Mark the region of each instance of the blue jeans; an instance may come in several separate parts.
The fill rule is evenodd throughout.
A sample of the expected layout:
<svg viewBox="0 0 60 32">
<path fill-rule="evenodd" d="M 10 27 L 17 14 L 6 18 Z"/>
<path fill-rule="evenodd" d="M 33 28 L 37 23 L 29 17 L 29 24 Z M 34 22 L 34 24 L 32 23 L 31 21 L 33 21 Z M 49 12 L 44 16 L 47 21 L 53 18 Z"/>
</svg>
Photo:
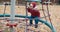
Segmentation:
<svg viewBox="0 0 60 32">
<path fill-rule="evenodd" d="M 30 24 L 33 24 L 33 18 L 35 22 L 35 25 L 38 24 L 38 18 L 40 17 L 35 16 L 31 16 L 30 19 Z M 36 19 L 35 20 L 35 18 L 36 18 Z"/>
</svg>

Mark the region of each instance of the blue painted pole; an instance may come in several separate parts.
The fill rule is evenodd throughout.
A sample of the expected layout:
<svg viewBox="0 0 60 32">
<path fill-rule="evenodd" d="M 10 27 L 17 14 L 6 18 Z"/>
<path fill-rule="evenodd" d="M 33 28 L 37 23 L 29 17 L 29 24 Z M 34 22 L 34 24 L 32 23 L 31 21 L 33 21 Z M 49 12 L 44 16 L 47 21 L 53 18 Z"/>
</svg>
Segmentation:
<svg viewBox="0 0 60 32">
<path fill-rule="evenodd" d="M 11 0 L 11 12 L 10 10 L 11 15 L 9 16 L 11 16 L 11 20 L 15 19 L 15 4 L 16 0 Z M 11 22 L 13 22 L 12 20 Z"/>
<path fill-rule="evenodd" d="M 10 19 L 10 20 L 14 20 L 15 18 L 15 4 L 16 0 L 11 0 L 11 9 L 10 14 L 11 12 Z M 10 27 L 10 32 L 15 32 L 13 27 Z M 11 21 L 11 25 L 13 22 L 14 21 Z"/>
</svg>

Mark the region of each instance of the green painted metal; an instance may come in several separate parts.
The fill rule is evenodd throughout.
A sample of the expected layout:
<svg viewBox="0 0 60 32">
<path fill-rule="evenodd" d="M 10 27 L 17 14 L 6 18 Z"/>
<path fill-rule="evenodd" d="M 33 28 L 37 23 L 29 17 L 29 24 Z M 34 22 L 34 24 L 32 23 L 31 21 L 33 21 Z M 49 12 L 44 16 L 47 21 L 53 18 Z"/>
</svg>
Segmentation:
<svg viewBox="0 0 60 32">
<path fill-rule="evenodd" d="M 0 14 L 0 17 L 10 17 L 10 14 Z M 26 17 L 26 15 L 15 15 L 15 17 L 17 17 L 26 18 Z M 43 17 L 39 17 L 42 18 L 48 17 L 50 16 L 45 16 Z M 30 16 L 27 16 L 28 19 L 29 17 L 30 19 Z"/>
<path fill-rule="evenodd" d="M 52 24 L 52 27 L 50 22 L 39 19 L 37 20 L 42 23 L 43 23 L 49 27 L 52 31 L 52 32 L 56 32 L 55 26 L 54 28 Z M 15 17 L 17 17 L 26 18 L 26 16 L 20 15 L 15 15 Z M 6 17 L 10 17 L 10 15 L 9 14 L 5 14 Z M 2 14 L 0 14 L 0 17 L 4 17 L 4 15 Z M 28 19 L 29 17 L 30 19 L 30 16 L 27 16 Z M 36 19 L 37 19 L 37 18 L 36 17 Z"/>
<path fill-rule="evenodd" d="M 52 32 L 56 32 L 56 30 L 54 26 L 52 25 L 51 24 L 51 23 L 47 21 L 47 22 L 43 20 L 40 19 L 39 22 L 41 22 L 48 26 L 52 31 Z"/>
</svg>

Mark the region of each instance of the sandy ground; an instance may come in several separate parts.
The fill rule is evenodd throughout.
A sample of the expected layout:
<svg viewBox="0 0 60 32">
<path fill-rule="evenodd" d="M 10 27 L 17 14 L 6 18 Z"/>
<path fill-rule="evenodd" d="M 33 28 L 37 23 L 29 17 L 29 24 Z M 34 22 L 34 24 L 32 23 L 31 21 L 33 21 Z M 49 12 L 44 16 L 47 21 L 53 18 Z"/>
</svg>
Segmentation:
<svg viewBox="0 0 60 32">
<path fill-rule="evenodd" d="M 60 32 L 60 17 L 59 16 L 60 16 L 59 12 L 60 13 L 60 5 L 49 5 L 50 16 L 51 15 L 51 21 L 52 21 L 53 25 L 56 28 L 57 32 Z M 27 13 L 25 12 L 25 7 L 24 6 L 19 6 L 19 9 L 18 6 L 16 6 L 16 10 L 15 10 L 16 14 L 21 14 L 21 15 L 25 15 Z M 0 12 L 2 15 L 4 10 L 3 9 L 4 9 L 4 6 L 0 6 Z M 7 6 L 7 8 L 6 8 L 6 13 L 10 14 L 10 9 L 9 9 L 11 7 Z M 44 29 L 39 28 L 40 30 L 42 30 L 41 32 L 45 32 L 45 30 Z M 48 12 L 46 11 L 46 6 L 44 5 L 45 12 Z M 41 18 L 43 15 L 42 11 L 40 10 L 41 13 Z M 48 32 L 52 32 L 50 30 L 48 30 L 48 28 L 44 28 L 49 31 Z M 41 5 L 37 7 L 39 7 L 39 9 L 41 9 Z M 48 14 L 46 13 L 46 15 Z M 41 27 L 43 27 L 42 25 Z M 20 29 L 21 30 L 22 28 Z M 30 15 L 30 14 L 29 14 Z M 33 28 L 32 29 L 33 29 Z M 44 31 L 43 30 L 44 30 Z"/>
</svg>

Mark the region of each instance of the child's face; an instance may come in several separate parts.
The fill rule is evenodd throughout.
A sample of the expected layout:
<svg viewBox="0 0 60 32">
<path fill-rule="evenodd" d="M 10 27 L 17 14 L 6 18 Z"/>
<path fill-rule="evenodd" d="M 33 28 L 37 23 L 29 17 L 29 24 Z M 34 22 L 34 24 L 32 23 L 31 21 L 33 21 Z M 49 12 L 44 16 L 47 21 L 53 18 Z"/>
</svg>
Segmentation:
<svg viewBox="0 0 60 32">
<path fill-rule="evenodd" d="M 33 8 L 33 6 L 34 5 L 30 4 L 30 8 Z"/>
</svg>

